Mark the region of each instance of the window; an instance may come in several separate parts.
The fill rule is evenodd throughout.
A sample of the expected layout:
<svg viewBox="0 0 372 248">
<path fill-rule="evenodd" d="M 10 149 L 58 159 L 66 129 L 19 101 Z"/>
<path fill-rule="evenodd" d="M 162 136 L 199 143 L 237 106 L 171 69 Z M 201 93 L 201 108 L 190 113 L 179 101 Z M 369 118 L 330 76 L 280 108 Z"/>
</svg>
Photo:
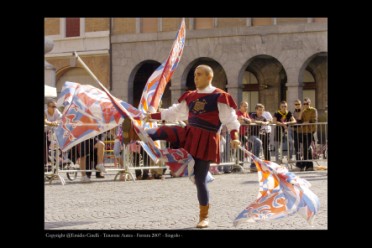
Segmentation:
<svg viewBox="0 0 372 248">
<path fill-rule="evenodd" d="M 194 18 L 195 25 L 195 29 L 212 29 L 213 27 L 213 18 Z"/>
<path fill-rule="evenodd" d="M 248 113 L 249 112 L 255 112 L 255 106 L 259 101 L 259 87 L 257 79 L 255 75 L 249 71 L 245 71 L 244 73 L 243 82 L 243 92 L 242 97 L 243 95 L 242 101 L 247 101 L 249 105 Z"/>
<path fill-rule="evenodd" d="M 258 26 L 273 25 L 273 21 L 272 18 L 252 18 L 252 26 Z"/>
<path fill-rule="evenodd" d="M 66 18 L 66 37 L 76 37 L 80 36 L 80 18 Z"/>
<path fill-rule="evenodd" d="M 307 23 L 307 18 L 277 18 L 277 24 L 281 24 L 296 23 Z"/>
<path fill-rule="evenodd" d="M 158 18 L 142 18 L 142 28 L 141 32 L 144 33 L 153 33 L 157 32 L 158 28 Z"/>
<path fill-rule="evenodd" d="M 309 70 L 305 70 L 304 74 L 303 91 L 303 98 L 308 97 L 311 99 L 311 104 L 312 106 L 316 106 L 316 84 L 315 79 L 311 73 L 310 74 Z"/>
</svg>

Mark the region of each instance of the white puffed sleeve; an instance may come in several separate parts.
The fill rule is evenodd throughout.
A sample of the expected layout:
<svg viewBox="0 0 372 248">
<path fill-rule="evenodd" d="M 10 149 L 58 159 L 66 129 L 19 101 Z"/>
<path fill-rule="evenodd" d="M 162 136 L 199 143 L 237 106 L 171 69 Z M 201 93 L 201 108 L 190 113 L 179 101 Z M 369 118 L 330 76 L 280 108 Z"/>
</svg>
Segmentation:
<svg viewBox="0 0 372 248">
<path fill-rule="evenodd" d="M 229 132 L 233 130 L 235 130 L 239 131 L 240 125 L 239 121 L 238 121 L 235 109 L 232 108 L 226 104 L 218 102 L 219 117 L 222 124 L 226 125 L 227 128 Z"/>
<path fill-rule="evenodd" d="M 170 122 L 179 121 L 183 121 L 188 119 L 188 114 L 189 110 L 185 100 L 184 99 L 181 103 L 175 104 L 174 104 L 170 107 L 161 111 L 161 119 Z"/>
</svg>

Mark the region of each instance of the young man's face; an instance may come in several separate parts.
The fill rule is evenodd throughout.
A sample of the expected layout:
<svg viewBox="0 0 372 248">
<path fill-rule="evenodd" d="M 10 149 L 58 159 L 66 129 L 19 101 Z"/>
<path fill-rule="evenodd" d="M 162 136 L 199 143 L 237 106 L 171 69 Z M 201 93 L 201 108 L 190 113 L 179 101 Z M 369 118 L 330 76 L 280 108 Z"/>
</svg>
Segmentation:
<svg viewBox="0 0 372 248">
<path fill-rule="evenodd" d="M 54 103 L 49 103 L 48 105 L 48 109 L 52 111 L 53 113 L 57 107 L 56 104 L 57 103 L 52 102 Z"/>
<path fill-rule="evenodd" d="M 280 104 L 280 109 L 282 112 L 286 112 L 287 110 L 287 104 Z"/>
<path fill-rule="evenodd" d="M 310 102 L 306 101 L 304 101 L 303 104 L 304 109 L 306 109 L 310 107 Z"/>
<path fill-rule="evenodd" d="M 197 68 L 194 73 L 194 79 L 195 85 L 197 89 L 203 89 L 209 85 L 209 81 L 211 80 L 211 75 L 207 75 L 206 71 L 202 68 Z"/>
<path fill-rule="evenodd" d="M 295 109 L 301 109 L 301 102 L 298 102 L 298 101 L 294 103 L 295 107 Z"/>
<path fill-rule="evenodd" d="M 248 110 L 248 104 L 246 103 L 242 103 L 240 107 L 240 110 L 242 113 L 246 113 Z"/>
<path fill-rule="evenodd" d="M 259 106 L 256 110 L 257 117 L 258 115 L 259 117 L 262 116 L 263 112 L 264 112 L 264 108 L 260 107 Z"/>
</svg>

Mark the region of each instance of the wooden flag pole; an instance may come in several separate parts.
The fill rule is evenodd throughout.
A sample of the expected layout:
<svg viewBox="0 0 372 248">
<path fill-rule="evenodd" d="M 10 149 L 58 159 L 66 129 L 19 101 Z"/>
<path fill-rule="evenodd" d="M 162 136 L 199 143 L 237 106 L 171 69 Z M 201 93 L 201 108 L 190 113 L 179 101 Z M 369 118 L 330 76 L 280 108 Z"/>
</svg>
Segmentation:
<svg viewBox="0 0 372 248">
<path fill-rule="evenodd" d="M 132 125 L 136 127 L 135 130 L 141 139 L 143 141 L 148 144 L 150 144 L 149 147 L 152 151 L 152 152 L 158 156 L 160 156 L 160 152 L 156 147 L 153 140 L 150 138 L 148 134 L 144 131 L 142 127 L 140 127 L 129 112 L 116 100 L 106 88 L 98 79 L 94 74 L 79 56 L 75 50 L 73 54 L 77 60 L 89 74 L 98 84 L 101 88 L 108 96 L 120 113 L 126 118 L 126 117 L 130 119 L 132 123 Z M 153 162 L 157 163 L 160 162 L 158 158 Z"/>
</svg>

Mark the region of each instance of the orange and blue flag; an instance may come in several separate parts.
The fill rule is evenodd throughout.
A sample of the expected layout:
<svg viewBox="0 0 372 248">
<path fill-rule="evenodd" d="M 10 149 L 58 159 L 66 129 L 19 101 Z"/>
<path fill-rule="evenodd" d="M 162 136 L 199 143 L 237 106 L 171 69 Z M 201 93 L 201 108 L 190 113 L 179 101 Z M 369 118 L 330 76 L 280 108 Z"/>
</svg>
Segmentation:
<svg viewBox="0 0 372 248">
<path fill-rule="evenodd" d="M 160 103 L 160 100 L 163 94 L 167 84 L 171 78 L 179 63 L 182 55 L 186 37 L 186 33 L 185 22 L 184 18 L 183 18 L 178 32 L 172 46 L 170 53 L 168 57 L 152 74 L 147 81 L 142 94 L 138 109 L 144 113 L 150 112 L 152 113 L 156 112 Z"/>
<path fill-rule="evenodd" d="M 235 226 L 244 222 L 259 222 L 279 219 L 298 213 L 310 224 L 312 224 L 314 217 L 318 213 L 320 206 L 319 198 L 309 189 L 311 185 L 308 181 L 297 176 L 285 167 L 269 161 L 264 161 L 244 149 L 251 156 L 258 170 L 259 186 L 259 192 L 256 200 L 248 206 L 238 215 L 234 221 Z"/>
<path fill-rule="evenodd" d="M 119 125 L 125 117 L 119 112 L 105 92 L 97 88 L 90 85 L 82 85 L 77 83 L 66 81 L 57 102 L 58 106 L 63 106 L 64 108 L 62 115 L 62 122 L 55 130 L 57 140 L 62 151 L 65 151 L 85 140 L 96 136 Z M 141 118 L 142 113 L 131 105 L 121 100 L 117 99 L 124 108 L 135 118 Z"/>
</svg>

